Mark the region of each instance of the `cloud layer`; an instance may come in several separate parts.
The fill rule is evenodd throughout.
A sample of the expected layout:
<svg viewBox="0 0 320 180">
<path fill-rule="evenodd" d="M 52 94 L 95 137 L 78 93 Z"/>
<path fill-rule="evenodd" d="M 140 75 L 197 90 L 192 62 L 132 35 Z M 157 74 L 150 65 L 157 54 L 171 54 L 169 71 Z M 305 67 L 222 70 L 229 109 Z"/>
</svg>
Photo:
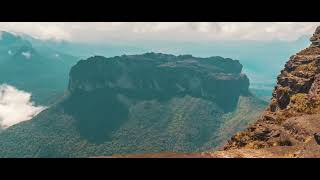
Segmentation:
<svg viewBox="0 0 320 180">
<path fill-rule="evenodd" d="M 0 85 L 0 128 L 6 128 L 23 121 L 29 120 L 36 115 L 45 109 L 45 107 L 41 106 L 35 106 L 33 102 L 31 102 L 31 94 L 23 91 L 19 90 L 12 86 L 4 84 Z"/>
<path fill-rule="evenodd" d="M 166 40 L 187 41 L 210 40 L 287 40 L 289 41 L 294 40 L 304 35 L 310 36 L 320 23 L 312 22 L 227 22 L 55 22 L 0 22 L 0 29 L 5 30 L 25 33 L 41 39 L 51 39 L 77 41 L 86 42 L 107 42 L 111 40 L 125 41 L 130 40 Z"/>
</svg>

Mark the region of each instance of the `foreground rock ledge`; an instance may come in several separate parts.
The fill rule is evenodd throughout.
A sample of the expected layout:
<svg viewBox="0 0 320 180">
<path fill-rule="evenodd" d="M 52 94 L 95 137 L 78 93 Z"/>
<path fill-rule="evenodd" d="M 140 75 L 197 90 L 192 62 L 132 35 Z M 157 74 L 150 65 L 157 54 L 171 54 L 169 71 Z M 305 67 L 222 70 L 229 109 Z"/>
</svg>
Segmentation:
<svg viewBox="0 0 320 180">
<path fill-rule="evenodd" d="M 314 132 L 320 132 L 320 114 L 316 114 L 314 115 L 306 115 L 299 117 L 294 117 L 287 120 L 285 126 L 290 127 L 296 132 L 294 132 L 295 136 L 305 136 L 306 140 L 291 146 L 277 146 L 265 148 L 257 149 L 247 148 L 243 148 L 227 150 L 223 150 L 211 152 L 195 153 L 169 153 L 171 152 L 163 153 L 137 154 L 121 155 L 106 156 L 96 157 L 99 158 L 320 158 L 320 146 L 313 137 Z"/>
</svg>

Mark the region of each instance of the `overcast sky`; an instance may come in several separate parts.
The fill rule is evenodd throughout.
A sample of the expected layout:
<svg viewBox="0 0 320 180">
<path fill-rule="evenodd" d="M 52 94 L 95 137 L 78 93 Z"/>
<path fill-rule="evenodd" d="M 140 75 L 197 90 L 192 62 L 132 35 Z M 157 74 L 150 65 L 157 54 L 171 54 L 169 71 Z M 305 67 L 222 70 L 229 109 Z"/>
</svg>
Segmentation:
<svg viewBox="0 0 320 180">
<path fill-rule="evenodd" d="M 264 22 L 260 23 L 254 22 L 238 22 L 234 23 L 230 22 L 55 22 L 0 22 L 0 30 L 26 33 L 35 37 L 43 39 L 53 39 L 74 41 L 81 42 L 105 42 L 109 40 L 117 40 L 121 41 L 134 40 L 170 40 L 179 41 L 220 40 L 283 40 L 292 41 L 304 35 L 310 36 L 320 23 L 310 22 L 270 22 L 268 23 Z"/>
</svg>

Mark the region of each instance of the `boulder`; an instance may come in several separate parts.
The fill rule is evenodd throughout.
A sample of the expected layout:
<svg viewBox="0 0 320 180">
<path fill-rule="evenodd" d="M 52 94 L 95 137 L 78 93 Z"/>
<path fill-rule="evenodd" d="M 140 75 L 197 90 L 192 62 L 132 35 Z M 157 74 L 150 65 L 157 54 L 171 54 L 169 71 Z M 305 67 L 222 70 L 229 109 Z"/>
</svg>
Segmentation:
<svg viewBox="0 0 320 180">
<path fill-rule="evenodd" d="M 320 145 L 320 133 L 316 133 L 315 132 L 314 137 L 318 145 Z"/>
<path fill-rule="evenodd" d="M 317 28 L 315 32 L 311 38 L 310 37 L 310 41 L 312 42 L 312 45 L 319 47 L 320 47 L 320 26 L 318 27 Z"/>
</svg>

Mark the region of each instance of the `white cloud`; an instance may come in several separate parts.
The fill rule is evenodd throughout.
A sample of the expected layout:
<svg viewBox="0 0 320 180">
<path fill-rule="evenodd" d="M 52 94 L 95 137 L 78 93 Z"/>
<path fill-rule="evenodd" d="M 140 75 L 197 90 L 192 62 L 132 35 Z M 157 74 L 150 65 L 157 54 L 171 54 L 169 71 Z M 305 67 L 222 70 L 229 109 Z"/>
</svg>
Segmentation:
<svg viewBox="0 0 320 180">
<path fill-rule="evenodd" d="M 35 106 L 33 102 L 31 102 L 31 95 L 30 93 L 19 90 L 12 86 L 4 84 L 3 84 L 1 85 L 0 86 L 0 127 L 2 128 L 6 128 L 23 121 L 29 120 L 42 111 L 47 107 L 39 106 Z"/>
<path fill-rule="evenodd" d="M 32 55 L 31 56 L 31 52 L 27 51 L 28 52 L 24 52 L 20 53 L 27 59 L 30 59 Z"/>
<path fill-rule="evenodd" d="M 0 29 L 5 30 L 26 33 L 38 38 L 45 39 L 68 40 L 86 42 L 107 42 L 111 40 L 118 40 L 122 41 L 133 40 L 166 40 L 187 41 L 210 40 L 287 40 L 289 41 L 294 40 L 304 35 L 311 35 L 319 23 L 313 22 L 0 22 Z"/>
</svg>

